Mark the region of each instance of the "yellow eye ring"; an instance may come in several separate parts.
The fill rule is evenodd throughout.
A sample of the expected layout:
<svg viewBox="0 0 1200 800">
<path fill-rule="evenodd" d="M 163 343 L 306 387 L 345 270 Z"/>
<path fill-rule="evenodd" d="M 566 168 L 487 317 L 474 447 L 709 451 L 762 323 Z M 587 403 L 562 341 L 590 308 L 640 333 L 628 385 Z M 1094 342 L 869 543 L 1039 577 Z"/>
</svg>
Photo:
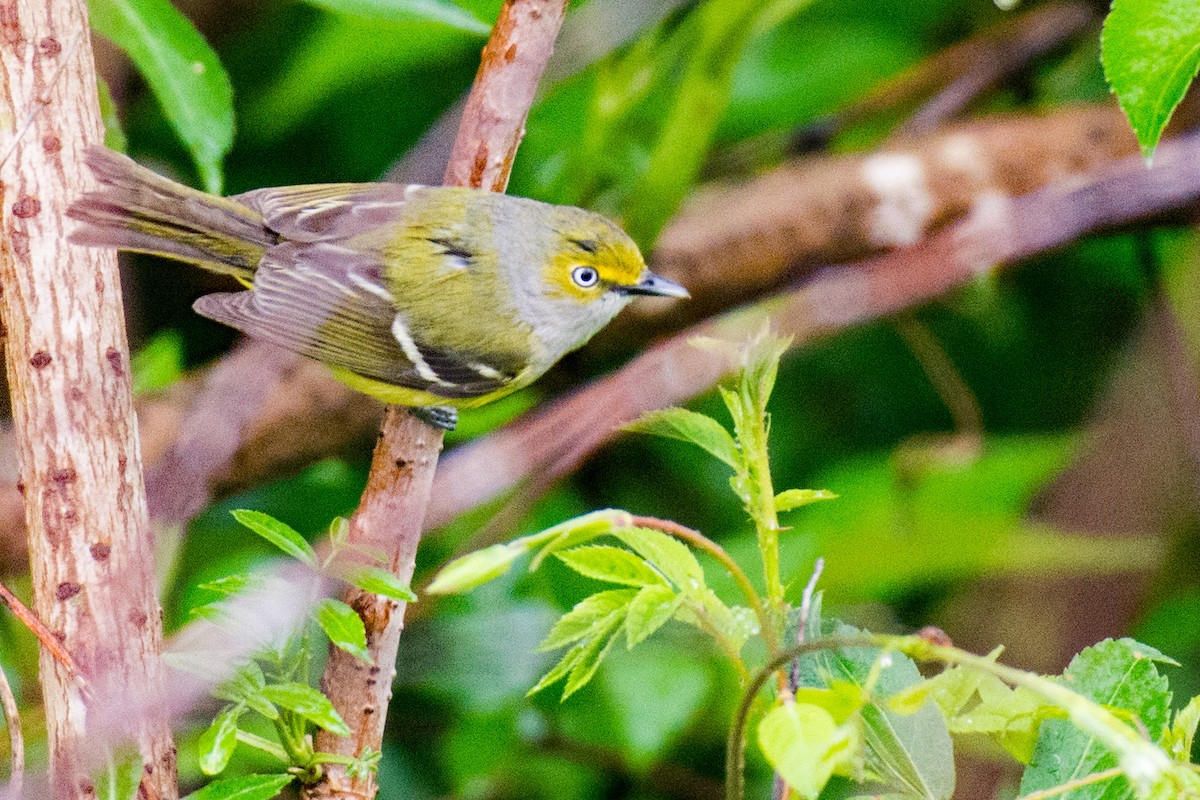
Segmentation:
<svg viewBox="0 0 1200 800">
<path fill-rule="evenodd" d="M 593 267 L 585 265 L 575 266 L 571 273 L 571 277 L 574 283 L 581 288 L 588 289 L 593 287 L 599 282 L 599 272 Z"/>
</svg>

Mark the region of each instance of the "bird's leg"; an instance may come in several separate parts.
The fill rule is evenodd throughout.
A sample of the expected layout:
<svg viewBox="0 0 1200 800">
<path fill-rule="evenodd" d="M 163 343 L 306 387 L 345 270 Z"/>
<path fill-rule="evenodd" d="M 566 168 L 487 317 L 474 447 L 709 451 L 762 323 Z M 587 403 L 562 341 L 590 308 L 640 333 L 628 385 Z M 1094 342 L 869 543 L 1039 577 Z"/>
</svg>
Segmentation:
<svg viewBox="0 0 1200 800">
<path fill-rule="evenodd" d="M 429 424 L 447 431 L 453 431 L 457 424 L 458 414 L 456 408 L 449 406 L 422 406 L 413 408 L 412 412 L 416 417 Z"/>
</svg>

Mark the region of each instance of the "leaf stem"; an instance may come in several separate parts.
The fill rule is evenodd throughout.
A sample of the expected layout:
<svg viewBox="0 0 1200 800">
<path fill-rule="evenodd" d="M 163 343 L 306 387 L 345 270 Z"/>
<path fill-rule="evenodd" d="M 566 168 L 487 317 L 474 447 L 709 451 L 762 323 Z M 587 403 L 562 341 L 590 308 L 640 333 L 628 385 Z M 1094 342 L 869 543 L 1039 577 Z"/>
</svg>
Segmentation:
<svg viewBox="0 0 1200 800">
<path fill-rule="evenodd" d="M 238 741 L 267 753 L 277 758 L 284 763 L 291 763 L 288 753 L 281 747 L 270 740 L 239 728 L 236 732 L 236 737 Z"/>
<path fill-rule="evenodd" d="M 773 622 L 748 576 L 726 550 L 717 543 L 698 531 L 673 521 L 645 516 L 634 516 L 629 520 L 632 526 L 652 529 L 678 538 L 707 553 L 719 562 L 736 582 L 759 621 L 769 652 L 773 654 L 779 651 L 779 643 Z"/>
<path fill-rule="evenodd" d="M 1059 785 L 1020 796 L 1017 800 L 1044 800 L 1083 787 L 1115 778 L 1123 774 L 1121 768 L 1113 768 L 1068 781 Z"/>
</svg>

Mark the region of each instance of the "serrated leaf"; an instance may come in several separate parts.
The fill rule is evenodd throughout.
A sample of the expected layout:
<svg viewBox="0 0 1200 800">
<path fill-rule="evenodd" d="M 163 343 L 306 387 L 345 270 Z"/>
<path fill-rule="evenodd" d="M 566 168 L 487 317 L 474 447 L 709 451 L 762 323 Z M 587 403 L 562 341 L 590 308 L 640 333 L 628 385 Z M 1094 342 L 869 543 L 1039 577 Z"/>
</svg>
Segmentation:
<svg viewBox="0 0 1200 800">
<path fill-rule="evenodd" d="M 580 645 L 572 648 L 566 652 L 560 660 L 527 692 L 527 696 L 531 696 L 562 679 L 571 671 L 582 656 L 585 650 L 584 646 Z"/>
<path fill-rule="evenodd" d="M 664 583 L 664 579 L 641 558 L 628 550 L 608 545 L 589 545 L 554 554 L 566 565 L 580 574 L 593 579 L 637 587 Z"/>
<path fill-rule="evenodd" d="M 284 683 L 265 686 L 261 693 L 263 697 L 280 707 L 293 712 L 335 735 L 346 736 L 350 735 L 350 730 L 326 696 L 315 689 L 299 683 Z"/>
<path fill-rule="evenodd" d="M 430 594 L 460 594 L 465 593 L 508 572 L 514 562 L 528 551 L 527 547 L 512 543 L 496 544 L 468 554 L 452 561 L 438 572 L 425 591 Z"/>
<path fill-rule="evenodd" d="M 685 604 L 679 610 L 678 617 L 681 621 L 694 626 L 705 632 L 709 632 L 709 626 L 715 627 L 738 651 L 752 637 L 760 632 L 758 618 L 751 609 L 739 606 L 730 607 L 726 605 L 708 587 L 696 592 L 685 594 Z"/>
<path fill-rule="evenodd" d="M 561 700 L 565 702 L 574 693 L 585 686 L 594 676 L 603 660 L 611 649 L 618 636 L 609 634 L 611 630 L 603 635 L 596 637 L 583 651 L 573 666 L 565 684 Z M 620 622 L 619 618 L 612 627 L 616 627 Z"/>
<path fill-rule="evenodd" d="M 365 626 L 361 618 L 355 610 L 344 602 L 334 599 L 326 598 L 317 605 L 314 614 L 319 625 L 335 646 L 369 664 L 373 664 L 371 656 L 367 649 L 367 644 Z"/>
<path fill-rule="evenodd" d="M 952 744 L 946 722 L 937 708 L 929 701 L 915 713 L 900 714 L 887 707 L 887 699 L 922 682 L 923 678 L 912 660 L 898 653 L 885 653 L 877 648 L 846 648 L 809 654 L 798 659 L 801 686 L 828 687 L 839 681 L 863 687 L 873 675 L 872 698 L 861 711 L 862 734 L 866 747 L 864 758 L 865 769 L 893 791 L 908 797 L 926 800 L 947 800 L 953 795 L 955 783 Z M 858 636 L 862 631 L 834 620 L 827 632 L 839 636 Z M 809 641 L 819 638 L 811 629 L 806 634 Z"/>
<path fill-rule="evenodd" d="M 1064 682 L 1080 694 L 1113 710 L 1122 710 L 1138 720 L 1143 729 L 1157 736 L 1164 730 L 1169 716 L 1171 694 L 1165 677 L 1158 674 L 1154 658 L 1134 641 L 1109 639 L 1084 650 L 1074 658 L 1063 674 Z M 1066 720 L 1050 719 L 1042 724 L 1032 758 L 1023 775 L 1020 792 L 1024 794 L 1045 789 L 1098 772 L 1118 767 L 1119 756 L 1093 736 Z M 1123 779 L 1090 788 L 1086 787 L 1060 794 L 1061 800 L 1092 800 L 1125 797 L 1129 791 L 1129 784 Z"/>
<path fill-rule="evenodd" d="M 228 706 L 222 710 L 199 738 L 197 743 L 200 770 L 207 775 L 217 775 L 225 769 L 236 747 L 238 720 L 243 710 L 242 706 Z"/>
<path fill-rule="evenodd" d="M 530 567 L 531 572 L 537 569 L 545 558 L 560 551 L 574 547 L 632 525 L 632 516 L 627 512 L 608 509 L 589 513 L 558 524 L 540 533 L 515 541 L 528 543 L 528 547 L 541 547 L 532 560 Z"/>
<path fill-rule="evenodd" d="M 1198 723 L 1200 723 L 1200 696 L 1195 696 L 1185 708 L 1177 712 L 1170 728 L 1161 744 L 1175 760 L 1184 763 L 1190 763 L 1194 739 Z"/>
<path fill-rule="evenodd" d="M 1200 68 L 1200 3 L 1177 0 L 1114 0 L 1102 32 L 1102 59 L 1106 76 L 1139 141 L 1144 155 L 1151 157 L 1167 124 Z"/>
<path fill-rule="evenodd" d="M 637 420 L 625 426 L 624 431 L 647 434 L 676 439 L 694 444 L 736 470 L 740 462 L 740 454 L 736 443 L 732 436 L 720 423 L 708 416 L 682 408 L 669 408 L 648 412 Z"/>
<path fill-rule="evenodd" d="M 685 593 L 700 591 L 705 585 L 703 569 L 688 547 L 678 540 L 659 531 L 643 528 L 632 527 L 614 530 L 612 534 L 641 556 L 660 573 L 679 589 Z"/>
<path fill-rule="evenodd" d="M 365 592 L 376 594 L 399 601 L 408 602 L 415 602 L 417 597 L 410 587 L 386 569 L 376 567 L 372 567 L 355 573 L 348 581 Z"/>
<path fill-rule="evenodd" d="M 685 598 L 666 585 L 649 585 L 641 589 L 629 604 L 626 613 L 625 625 L 627 646 L 630 650 L 654 633 L 675 615 Z"/>
<path fill-rule="evenodd" d="M 472 34 L 486 35 L 491 27 L 465 9 L 452 3 L 435 0 L 304 0 L 310 4 L 332 11 L 384 22 L 402 22 L 420 19 L 441 23 Z"/>
<path fill-rule="evenodd" d="M 188 795 L 182 800 L 272 800 L 287 786 L 294 781 L 294 776 L 285 774 L 277 775 L 250 775 L 215 781 Z"/>
<path fill-rule="evenodd" d="M 1013 689 L 994 676 L 986 674 L 976 688 L 982 702 L 967 711 L 947 718 L 950 730 L 956 734 L 971 733 L 990 735 L 1018 762 L 1027 764 L 1032 757 L 1042 722 L 1049 718 L 1065 716 L 1065 712 L 1049 703 L 1040 695 L 1024 687 Z"/>
<path fill-rule="evenodd" d="M 618 589 L 600 592 L 583 599 L 558 620 L 546 637 L 535 649 L 540 652 L 549 651 L 595 635 L 597 631 L 601 631 L 609 628 L 611 616 L 622 614 L 639 592 L 634 589 Z"/>
<path fill-rule="evenodd" d="M 781 513 L 799 508 L 820 501 L 837 499 L 837 495 L 827 490 L 791 489 L 778 493 L 774 499 L 776 511 Z"/>
<path fill-rule="evenodd" d="M 567 676 L 568 682 L 561 699 L 565 701 L 568 697 L 589 681 L 615 640 L 614 632 L 623 621 L 623 612 L 618 610 L 599 621 L 586 638 L 576 643 L 563 657 L 527 694 L 532 695 Z M 626 592 L 633 593 L 633 590 L 618 590 Z"/>
<path fill-rule="evenodd" d="M 752 411 L 759 415 L 765 413 L 767 403 L 773 390 L 778 373 L 779 363 L 791 344 L 791 338 L 781 338 L 765 330 L 751 346 L 746 357 L 747 363 L 742 375 L 742 393 L 747 402 L 746 411 Z"/>
<path fill-rule="evenodd" d="M 133 800 L 138 796 L 140 782 L 143 772 L 143 757 L 134 747 L 122 747 L 108 757 L 104 770 L 93 783 L 96 800 Z"/>
<path fill-rule="evenodd" d="M 312 548 L 300 534 L 289 526 L 265 513 L 251 510 L 239 509 L 231 512 L 232 516 L 242 525 L 262 537 L 285 553 L 311 566 L 317 566 L 317 557 Z"/>
<path fill-rule="evenodd" d="M 889 708 L 903 714 L 916 712 L 929 699 L 933 700 L 947 719 L 955 717 L 971 702 L 976 699 L 980 687 L 989 674 L 979 669 L 954 666 L 946 669 L 941 673 L 893 695 L 888 702 Z M 1004 650 L 998 646 L 988 656 L 991 661 L 996 661 Z"/>
<path fill-rule="evenodd" d="M 172 126 L 186 145 L 209 192 L 219 193 L 222 186 L 222 161 L 233 142 L 234 120 L 231 83 L 215 53 L 191 23 L 166 0 L 90 0 L 90 21 L 95 30 L 127 53 L 154 93 Z"/>
<path fill-rule="evenodd" d="M 816 800 L 840 763 L 852 759 L 854 738 L 846 729 L 839 726 L 825 709 L 805 703 L 786 703 L 775 707 L 763 718 L 758 727 L 759 745 L 768 761 L 793 790 L 806 800 Z"/>
</svg>

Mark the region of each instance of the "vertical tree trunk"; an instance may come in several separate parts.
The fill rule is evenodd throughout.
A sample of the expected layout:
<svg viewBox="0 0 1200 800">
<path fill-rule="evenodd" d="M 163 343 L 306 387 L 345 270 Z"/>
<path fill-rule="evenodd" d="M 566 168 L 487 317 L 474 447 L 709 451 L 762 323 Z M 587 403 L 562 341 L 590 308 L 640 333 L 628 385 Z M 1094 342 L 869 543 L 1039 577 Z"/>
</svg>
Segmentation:
<svg viewBox="0 0 1200 800">
<path fill-rule="evenodd" d="M 3 318 L 7 329 L 6 358 L 19 451 L 36 612 L 74 656 L 95 692 L 86 702 L 72 676 L 43 650 L 40 665 L 56 798 L 95 796 L 91 778 L 100 766 L 97 743 L 132 738 L 144 759 L 140 798 L 176 798 L 175 754 L 166 715 L 153 713 L 162 691 L 160 610 L 155 596 L 152 547 L 130 387 L 128 354 L 115 252 L 69 245 L 65 208 L 92 179 L 81 161 L 85 147 L 103 141 L 85 0 L 0 0 L 0 141 L 3 243 L 0 261 Z"/>
</svg>

